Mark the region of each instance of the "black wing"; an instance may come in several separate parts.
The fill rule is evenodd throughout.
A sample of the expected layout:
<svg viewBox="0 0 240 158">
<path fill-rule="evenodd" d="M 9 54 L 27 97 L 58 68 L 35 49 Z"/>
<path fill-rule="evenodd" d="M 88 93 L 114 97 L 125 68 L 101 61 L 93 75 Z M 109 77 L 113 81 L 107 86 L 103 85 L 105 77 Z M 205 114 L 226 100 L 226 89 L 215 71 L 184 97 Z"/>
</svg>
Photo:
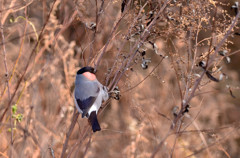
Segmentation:
<svg viewBox="0 0 240 158">
<path fill-rule="evenodd" d="M 88 112 L 91 107 L 95 101 L 96 99 L 97 98 L 92 96 L 84 100 L 76 99 L 78 100 L 76 100 L 79 107 L 82 111 L 83 113 L 82 114 L 82 118 L 87 115 Z"/>
</svg>

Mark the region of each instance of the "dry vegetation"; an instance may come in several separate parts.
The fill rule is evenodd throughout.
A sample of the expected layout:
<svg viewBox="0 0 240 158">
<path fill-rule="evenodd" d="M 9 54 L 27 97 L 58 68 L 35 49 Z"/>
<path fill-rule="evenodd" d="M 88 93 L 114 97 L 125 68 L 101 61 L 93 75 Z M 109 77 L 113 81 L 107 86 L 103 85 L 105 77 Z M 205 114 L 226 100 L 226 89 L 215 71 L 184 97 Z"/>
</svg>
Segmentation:
<svg viewBox="0 0 240 158">
<path fill-rule="evenodd" d="M 0 0 L 0 7 L 0 75 L 1 79 L 0 90 L 0 157 L 20 157 L 24 158 L 41 157 L 109 157 L 119 158 L 172 157 L 176 158 L 181 157 L 240 157 L 240 134 L 239 79 L 240 71 L 239 58 L 240 47 L 238 43 L 240 39 L 239 20 L 240 13 L 234 1 L 194 0 L 55 0 L 48 1 L 20 0 Z M 72 95 L 74 87 L 75 74 L 78 69 L 87 65 L 97 68 L 97 76 L 100 82 L 108 86 L 110 90 L 120 91 L 105 103 L 99 114 L 99 121 L 103 130 L 93 134 L 86 119 L 78 118 L 75 109 Z"/>
</svg>

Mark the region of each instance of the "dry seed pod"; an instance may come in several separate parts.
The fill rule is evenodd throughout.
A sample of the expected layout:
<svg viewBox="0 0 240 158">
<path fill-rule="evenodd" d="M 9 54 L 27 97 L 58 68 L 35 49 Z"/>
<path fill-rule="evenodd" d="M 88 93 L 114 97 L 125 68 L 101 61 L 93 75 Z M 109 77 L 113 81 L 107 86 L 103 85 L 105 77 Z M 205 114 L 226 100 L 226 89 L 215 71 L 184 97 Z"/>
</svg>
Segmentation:
<svg viewBox="0 0 240 158">
<path fill-rule="evenodd" d="M 219 80 L 212 76 L 210 72 L 208 71 L 206 71 L 206 74 L 209 79 L 215 82 L 219 82 Z"/>
</svg>

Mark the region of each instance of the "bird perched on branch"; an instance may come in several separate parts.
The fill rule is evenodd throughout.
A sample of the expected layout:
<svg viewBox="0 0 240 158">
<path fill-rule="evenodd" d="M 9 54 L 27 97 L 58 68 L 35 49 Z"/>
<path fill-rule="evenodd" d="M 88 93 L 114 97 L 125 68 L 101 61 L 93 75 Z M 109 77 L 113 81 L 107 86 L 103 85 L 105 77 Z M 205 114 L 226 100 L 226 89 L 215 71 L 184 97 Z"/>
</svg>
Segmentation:
<svg viewBox="0 0 240 158">
<path fill-rule="evenodd" d="M 87 117 L 90 124 L 91 124 L 93 132 L 100 131 L 101 129 L 100 125 L 99 125 L 97 117 L 97 113 L 103 101 L 106 101 L 109 97 L 107 87 L 103 86 L 96 78 L 94 68 L 90 67 L 84 67 L 77 71 L 76 77 L 75 84 L 74 96 L 75 104 L 78 110 L 82 115 L 82 118 Z"/>
</svg>

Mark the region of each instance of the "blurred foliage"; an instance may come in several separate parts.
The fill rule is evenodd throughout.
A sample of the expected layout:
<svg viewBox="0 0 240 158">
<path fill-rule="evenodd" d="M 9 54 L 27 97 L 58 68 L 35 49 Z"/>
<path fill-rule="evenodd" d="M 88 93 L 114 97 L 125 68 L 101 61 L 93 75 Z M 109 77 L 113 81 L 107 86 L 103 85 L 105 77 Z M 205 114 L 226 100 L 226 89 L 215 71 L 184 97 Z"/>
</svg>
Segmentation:
<svg viewBox="0 0 240 158">
<path fill-rule="evenodd" d="M 240 156 L 239 129 L 240 114 L 239 101 L 239 39 L 239 24 L 237 16 L 238 3 L 234 1 L 194 0 L 89 0 L 61 1 L 3 0 L 0 4 L 1 33 L 0 44 L 1 48 L 0 65 L 0 117 L 2 117 L 0 128 L 0 157 L 60 157 L 64 143 L 72 121 L 74 107 L 73 94 L 75 74 L 79 68 L 88 65 L 97 68 L 97 76 L 99 81 L 113 90 L 117 91 L 115 96 L 104 104 L 99 116 L 99 121 L 103 131 L 92 134 L 86 119 L 79 117 L 69 139 L 68 146 L 65 156 L 74 157 L 174 157 L 236 157 Z M 4 62 L 8 69 L 8 76 L 6 70 Z M 9 98 L 7 82 L 9 85 Z"/>
</svg>

